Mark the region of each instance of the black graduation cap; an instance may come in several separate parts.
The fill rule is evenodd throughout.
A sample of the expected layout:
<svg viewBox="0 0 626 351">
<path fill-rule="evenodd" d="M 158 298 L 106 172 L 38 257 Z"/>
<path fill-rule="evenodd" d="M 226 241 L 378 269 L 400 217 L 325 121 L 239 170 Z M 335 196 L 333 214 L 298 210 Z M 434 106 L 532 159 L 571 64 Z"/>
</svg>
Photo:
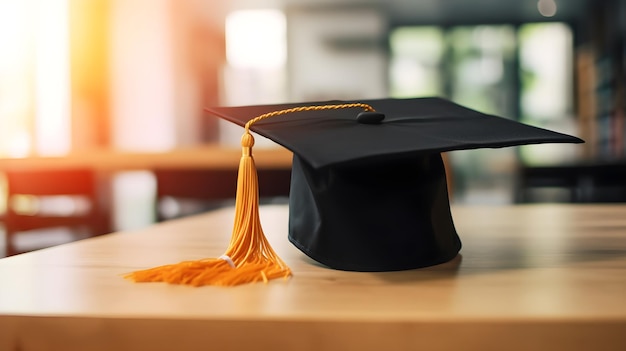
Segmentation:
<svg viewBox="0 0 626 351">
<path fill-rule="evenodd" d="M 455 229 L 450 211 L 445 172 L 440 152 L 463 149 L 492 148 L 541 143 L 582 143 L 581 139 L 475 111 L 441 98 L 415 98 L 348 101 L 330 101 L 309 103 L 207 108 L 208 112 L 242 126 L 255 117 L 269 114 L 271 118 L 260 119 L 250 126 L 251 130 L 276 142 L 294 152 L 289 205 L 289 240 L 303 252 L 318 262 L 336 269 L 360 271 L 386 271 L 410 269 L 442 263 L 454 258 L 462 246 Z"/>
</svg>

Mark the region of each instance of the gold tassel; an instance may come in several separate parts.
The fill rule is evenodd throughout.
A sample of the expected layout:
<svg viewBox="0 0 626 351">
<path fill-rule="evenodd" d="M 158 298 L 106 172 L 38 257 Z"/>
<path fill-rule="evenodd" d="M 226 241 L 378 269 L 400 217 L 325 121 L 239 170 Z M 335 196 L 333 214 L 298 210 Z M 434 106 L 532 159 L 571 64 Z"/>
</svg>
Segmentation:
<svg viewBox="0 0 626 351">
<path fill-rule="evenodd" d="M 250 132 L 250 126 L 254 123 L 263 119 L 294 112 L 323 110 L 360 107 L 367 111 L 375 111 L 372 107 L 366 104 L 359 103 L 313 106 L 307 106 L 271 112 L 257 117 L 247 122 L 245 126 L 245 131 L 241 141 L 242 151 L 238 174 L 235 219 L 231 240 L 225 254 L 218 258 L 210 258 L 193 261 L 185 261 L 175 264 L 171 264 L 133 272 L 124 277 L 137 282 L 162 282 L 195 286 L 213 285 L 222 286 L 231 286 L 261 281 L 266 282 L 272 279 L 287 278 L 292 275 L 290 268 L 284 262 L 274 251 L 265 236 L 261 226 L 259 212 L 259 193 L 257 172 L 252 154 L 254 139 Z"/>
<path fill-rule="evenodd" d="M 229 286 L 262 281 L 266 282 L 276 278 L 288 278 L 291 274 L 290 269 L 274 251 L 265 237 L 260 221 L 259 212 L 259 196 L 257 172 L 252 154 L 252 147 L 254 143 L 254 139 L 247 128 L 242 138 L 242 155 L 239 166 L 237 186 L 235 222 L 229 247 L 221 257 L 194 261 L 185 261 L 130 273 L 125 277 L 136 282 L 164 282 L 172 284 L 182 284 L 196 286 L 210 285 Z"/>
</svg>

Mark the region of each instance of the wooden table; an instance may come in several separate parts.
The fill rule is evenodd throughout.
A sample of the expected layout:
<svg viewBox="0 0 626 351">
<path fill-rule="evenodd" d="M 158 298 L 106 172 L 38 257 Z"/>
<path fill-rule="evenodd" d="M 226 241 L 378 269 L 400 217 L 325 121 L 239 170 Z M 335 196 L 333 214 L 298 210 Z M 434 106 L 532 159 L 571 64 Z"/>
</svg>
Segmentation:
<svg viewBox="0 0 626 351">
<path fill-rule="evenodd" d="M 101 208 L 105 210 L 101 216 L 108 218 L 109 226 L 114 229 L 119 215 L 113 208 L 114 204 L 126 200 L 114 199 L 125 195 L 118 193 L 114 193 L 112 182 L 114 177 L 121 172 L 132 171 L 177 170 L 193 169 L 198 170 L 238 170 L 242 151 L 240 147 L 227 146 L 215 144 L 206 144 L 163 151 L 148 152 L 150 151 L 137 152 L 108 149 L 98 149 L 82 151 L 76 151 L 63 156 L 36 156 L 20 158 L 0 158 L 0 201 L 3 195 L 3 171 L 19 171 L 23 170 L 32 171 L 45 171 L 75 169 L 90 169 L 95 171 L 97 175 Z M 277 170 L 283 173 L 291 171 L 292 159 L 292 152 L 277 145 L 266 147 L 254 147 L 253 152 L 256 167 L 260 170 Z"/>
<path fill-rule="evenodd" d="M 159 283 L 135 284 L 120 277 L 125 273 L 137 269 L 184 260 L 220 256 L 229 240 L 233 212 L 231 208 L 152 226 L 141 230 L 117 233 L 0 260 L 0 350 L 441 350 L 626 350 L 626 205 L 527 205 L 494 207 L 453 207 L 453 215 L 464 245 L 461 256 L 451 262 L 435 267 L 404 272 L 368 273 L 334 271 L 313 263 L 286 241 L 288 210 L 283 206 L 262 207 L 262 223 L 271 243 L 295 273 L 290 280 L 228 288 L 173 286 Z"/>
<path fill-rule="evenodd" d="M 241 148 L 209 144 L 194 147 L 182 148 L 157 152 L 136 152 L 104 149 L 100 150 L 90 150 L 82 152 L 74 152 L 64 156 L 54 157 L 50 156 L 17 158 L 0 158 L 0 169 L 43 169 L 47 170 L 54 169 L 81 168 L 88 167 L 100 171 L 150 170 L 156 168 L 185 168 L 234 169 L 238 167 L 241 154 Z M 253 152 L 257 168 L 291 168 L 292 153 L 281 147 L 256 147 Z"/>
</svg>

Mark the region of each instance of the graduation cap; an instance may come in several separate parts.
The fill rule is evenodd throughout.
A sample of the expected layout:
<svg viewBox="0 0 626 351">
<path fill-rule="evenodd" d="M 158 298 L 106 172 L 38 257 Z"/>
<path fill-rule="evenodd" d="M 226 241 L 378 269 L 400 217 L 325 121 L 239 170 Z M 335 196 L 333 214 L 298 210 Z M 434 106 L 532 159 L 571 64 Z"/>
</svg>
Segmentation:
<svg viewBox="0 0 626 351">
<path fill-rule="evenodd" d="M 443 263 L 455 257 L 461 248 L 461 242 L 454 226 L 450 210 L 445 170 L 440 153 L 453 150 L 503 147 L 527 144 L 550 143 L 581 143 L 582 139 L 475 111 L 441 98 L 416 98 L 349 101 L 333 101 L 299 104 L 206 108 L 209 113 L 245 127 L 242 142 L 243 152 L 239 173 L 235 225 L 230 247 L 221 259 L 211 260 L 209 266 L 200 269 L 219 271 L 210 267 L 217 265 L 227 269 L 211 275 L 228 277 L 196 280 L 195 285 L 212 284 L 229 285 L 289 276 L 291 271 L 273 251 L 263 234 L 258 217 L 258 192 L 252 154 L 253 139 L 250 130 L 268 138 L 292 151 L 293 159 L 289 203 L 289 240 L 309 257 L 331 268 L 355 271 L 390 271 L 412 269 Z M 144 279 L 138 275 L 132 276 L 137 281 L 167 281 L 150 269 L 152 277 Z"/>
</svg>

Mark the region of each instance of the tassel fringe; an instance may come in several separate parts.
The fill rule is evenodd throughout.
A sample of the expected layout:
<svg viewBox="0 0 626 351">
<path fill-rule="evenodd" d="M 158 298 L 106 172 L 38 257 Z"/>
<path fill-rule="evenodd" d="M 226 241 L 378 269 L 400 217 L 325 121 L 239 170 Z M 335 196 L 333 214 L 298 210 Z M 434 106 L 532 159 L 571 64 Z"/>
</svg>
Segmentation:
<svg viewBox="0 0 626 351">
<path fill-rule="evenodd" d="M 291 270 L 274 251 L 267 240 L 262 229 L 259 216 L 259 200 L 258 177 L 252 153 L 254 139 L 250 132 L 250 126 L 254 123 L 272 117 L 296 112 L 329 110 L 351 108 L 360 108 L 366 111 L 375 111 L 372 106 L 361 103 L 349 103 L 334 105 L 304 106 L 270 112 L 251 119 L 245 124 L 245 132 L 241 139 L 242 151 L 242 157 L 240 162 L 237 185 L 235 222 L 230 243 L 224 255 L 219 258 L 211 258 L 194 261 L 188 261 L 137 271 L 127 274 L 125 278 L 138 282 L 161 282 L 197 286 L 211 285 L 222 286 L 231 286 L 282 278 L 286 279 L 292 275 Z"/>
<path fill-rule="evenodd" d="M 212 285 L 219 286 L 231 286 L 256 282 L 267 282 L 273 279 L 291 277 L 291 271 L 281 258 L 276 254 L 267 240 L 261 226 L 259 214 L 259 200 L 258 177 L 252 153 L 254 142 L 253 136 L 247 130 L 242 139 L 242 157 L 240 161 L 237 185 L 235 221 L 230 244 L 222 258 L 211 258 L 194 261 L 185 261 L 175 264 L 166 265 L 130 273 L 124 277 L 137 282 L 160 282 L 196 286 Z"/>
</svg>

